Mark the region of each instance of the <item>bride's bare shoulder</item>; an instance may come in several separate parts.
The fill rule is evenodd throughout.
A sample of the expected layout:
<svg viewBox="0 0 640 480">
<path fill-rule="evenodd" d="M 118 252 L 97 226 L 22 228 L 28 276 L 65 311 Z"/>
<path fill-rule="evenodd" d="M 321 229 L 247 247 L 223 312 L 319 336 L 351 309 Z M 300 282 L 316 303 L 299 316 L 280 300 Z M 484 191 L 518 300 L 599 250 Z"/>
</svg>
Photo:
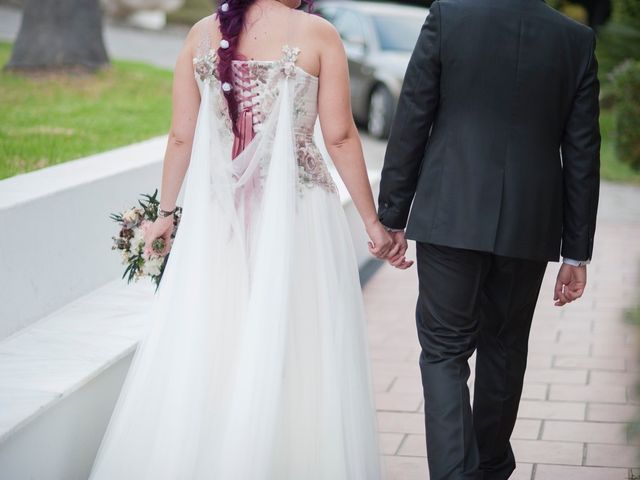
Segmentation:
<svg viewBox="0 0 640 480">
<path fill-rule="evenodd" d="M 195 22 L 189 30 L 185 39 L 185 43 L 188 44 L 192 52 L 196 53 L 203 49 L 216 43 L 219 41 L 219 32 L 217 15 L 214 13 Z"/>
<path fill-rule="evenodd" d="M 298 30 L 305 32 L 303 41 L 307 50 L 313 51 L 316 55 L 320 56 L 327 50 L 333 50 L 333 47 L 338 44 L 341 45 L 340 37 L 336 29 L 330 22 L 318 15 L 296 10 L 300 19 L 299 25 L 303 26 Z"/>
<path fill-rule="evenodd" d="M 191 28 L 193 30 L 209 29 L 212 27 L 218 27 L 218 21 L 216 12 L 202 18 L 195 23 Z"/>
</svg>

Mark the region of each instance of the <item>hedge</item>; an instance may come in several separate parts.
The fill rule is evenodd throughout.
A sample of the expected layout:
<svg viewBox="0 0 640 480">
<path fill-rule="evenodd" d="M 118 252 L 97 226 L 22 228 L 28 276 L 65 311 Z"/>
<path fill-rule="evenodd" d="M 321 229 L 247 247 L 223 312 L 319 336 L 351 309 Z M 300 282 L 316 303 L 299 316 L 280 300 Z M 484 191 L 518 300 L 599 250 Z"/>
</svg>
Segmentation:
<svg viewBox="0 0 640 480">
<path fill-rule="evenodd" d="M 627 60 L 616 68 L 611 76 L 614 96 L 616 101 L 616 152 L 620 160 L 631 165 L 635 170 L 640 170 L 640 60 Z"/>
</svg>

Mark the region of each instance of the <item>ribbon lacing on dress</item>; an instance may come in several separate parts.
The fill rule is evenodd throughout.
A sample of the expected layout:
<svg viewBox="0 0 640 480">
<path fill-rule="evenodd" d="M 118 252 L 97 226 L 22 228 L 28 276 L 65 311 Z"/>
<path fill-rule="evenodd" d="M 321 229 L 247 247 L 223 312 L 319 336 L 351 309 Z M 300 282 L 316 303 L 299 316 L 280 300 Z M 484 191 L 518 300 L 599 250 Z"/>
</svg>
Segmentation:
<svg viewBox="0 0 640 480">
<path fill-rule="evenodd" d="M 254 98 L 258 96 L 252 87 L 252 80 L 248 63 L 242 63 L 236 66 L 238 67 L 233 69 L 234 79 L 234 84 L 238 88 L 235 93 L 238 97 L 238 102 L 240 109 L 236 122 L 238 133 L 235 137 L 232 152 L 232 159 L 238 156 L 246 147 L 250 143 L 254 136 L 254 114 L 253 110 L 254 106 Z"/>
</svg>

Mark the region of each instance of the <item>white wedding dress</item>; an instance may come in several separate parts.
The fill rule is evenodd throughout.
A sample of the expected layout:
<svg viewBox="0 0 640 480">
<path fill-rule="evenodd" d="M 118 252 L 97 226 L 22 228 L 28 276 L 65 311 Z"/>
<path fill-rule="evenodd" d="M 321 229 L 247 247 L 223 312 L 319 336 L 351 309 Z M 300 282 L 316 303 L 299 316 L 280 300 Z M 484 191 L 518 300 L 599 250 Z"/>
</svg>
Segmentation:
<svg viewBox="0 0 640 480">
<path fill-rule="evenodd" d="M 252 117 L 244 117 L 255 136 L 232 161 L 233 136 L 231 122 L 215 69 L 216 53 L 206 38 L 194 59 L 194 74 L 202 96 L 185 187 L 182 218 L 162 280 L 151 309 L 150 329 L 138 347 L 89 477 L 94 480 L 372 480 L 381 478 L 363 308 L 356 261 L 348 228 L 336 188 L 313 138 L 317 109 L 318 79 L 295 64 L 299 49 L 284 45 L 282 59 L 271 61 L 234 61 L 235 91 L 243 108 L 251 104 Z"/>
</svg>

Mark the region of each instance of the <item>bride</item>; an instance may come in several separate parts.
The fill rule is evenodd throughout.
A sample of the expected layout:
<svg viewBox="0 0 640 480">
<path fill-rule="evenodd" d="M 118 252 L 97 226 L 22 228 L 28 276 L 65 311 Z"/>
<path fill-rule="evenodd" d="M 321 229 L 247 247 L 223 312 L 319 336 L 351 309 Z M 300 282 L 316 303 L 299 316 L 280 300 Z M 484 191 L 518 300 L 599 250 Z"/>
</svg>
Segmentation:
<svg viewBox="0 0 640 480">
<path fill-rule="evenodd" d="M 176 64 L 173 94 L 173 115 L 162 175 L 161 215 L 144 239 L 169 238 L 177 196 L 185 179 L 182 218 L 163 277 L 152 306 L 149 330 L 138 346 L 89 477 L 94 480 L 203 480 L 375 480 L 381 478 L 363 310 L 357 267 L 347 224 L 335 185 L 312 135 L 318 115 L 326 147 L 367 228 L 370 252 L 405 269 L 404 246 L 396 245 L 378 220 L 364 162 L 362 148 L 350 111 L 347 60 L 338 34 L 328 22 L 297 9 L 300 0 L 226 0 L 214 14 L 197 22 L 190 30 Z"/>
</svg>

